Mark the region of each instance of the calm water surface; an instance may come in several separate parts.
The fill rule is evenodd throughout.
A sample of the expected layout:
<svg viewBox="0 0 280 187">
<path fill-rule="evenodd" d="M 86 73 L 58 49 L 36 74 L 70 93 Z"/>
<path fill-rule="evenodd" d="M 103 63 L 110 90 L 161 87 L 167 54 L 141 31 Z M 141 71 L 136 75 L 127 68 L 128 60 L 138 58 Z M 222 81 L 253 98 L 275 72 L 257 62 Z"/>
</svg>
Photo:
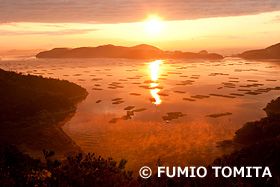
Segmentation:
<svg viewBox="0 0 280 187">
<path fill-rule="evenodd" d="M 256 120 L 266 115 L 263 109 L 270 100 L 279 96 L 279 85 L 280 63 L 272 62 L 250 62 L 236 58 L 229 58 L 219 61 L 193 60 L 158 60 L 154 61 L 119 59 L 51 59 L 47 60 L 30 58 L 24 59 L 3 58 L 0 64 L 0 68 L 49 77 L 64 79 L 74 82 L 86 88 L 89 93 L 88 97 L 78 105 L 77 111 L 74 117 L 64 125 L 63 130 L 86 152 L 90 152 L 107 157 L 112 157 L 117 160 L 124 158 L 128 160 L 127 169 L 137 170 L 145 165 L 155 168 L 158 158 L 166 165 L 177 166 L 188 166 L 193 165 L 197 166 L 208 164 L 215 158 L 224 154 L 223 150 L 216 147 L 218 141 L 232 138 L 235 131 L 246 122 Z"/>
</svg>

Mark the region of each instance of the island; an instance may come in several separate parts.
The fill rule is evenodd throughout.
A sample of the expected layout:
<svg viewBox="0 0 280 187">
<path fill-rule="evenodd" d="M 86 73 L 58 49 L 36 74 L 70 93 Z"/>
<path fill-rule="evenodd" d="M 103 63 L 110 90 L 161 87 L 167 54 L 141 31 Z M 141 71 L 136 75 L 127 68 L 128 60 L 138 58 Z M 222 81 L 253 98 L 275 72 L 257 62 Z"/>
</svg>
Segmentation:
<svg viewBox="0 0 280 187">
<path fill-rule="evenodd" d="M 154 46 L 143 44 L 137 45 L 132 47 L 116 46 L 109 44 L 110 45 L 105 45 L 94 47 L 88 47 L 72 48 L 74 49 L 68 48 L 55 48 L 49 51 L 45 51 L 41 52 L 36 55 L 37 58 L 117 58 L 140 59 L 164 59 L 169 58 L 174 59 L 172 58 L 193 59 L 223 59 L 223 56 L 215 53 L 208 53 L 205 49 L 197 53 L 190 52 L 174 51 L 164 51 Z"/>
<path fill-rule="evenodd" d="M 250 60 L 259 59 L 280 59 L 280 43 L 273 45 L 264 49 L 252 50 L 243 52 L 243 53 L 238 55 L 239 57 Z"/>
</svg>

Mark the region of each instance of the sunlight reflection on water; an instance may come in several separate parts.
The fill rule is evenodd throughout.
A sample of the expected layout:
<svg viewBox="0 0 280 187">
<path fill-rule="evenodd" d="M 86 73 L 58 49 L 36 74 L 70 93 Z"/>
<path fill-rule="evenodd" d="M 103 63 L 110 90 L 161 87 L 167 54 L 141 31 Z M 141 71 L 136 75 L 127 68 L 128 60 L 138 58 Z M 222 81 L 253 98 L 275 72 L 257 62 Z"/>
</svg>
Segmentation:
<svg viewBox="0 0 280 187">
<path fill-rule="evenodd" d="M 158 94 L 160 91 L 160 89 L 156 87 L 160 85 L 160 83 L 158 81 L 159 75 L 158 77 L 159 72 L 160 64 L 162 64 L 162 60 L 156 60 L 152 62 L 151 62 L 149 66 L 151 70 L 151 80 L 154 81 L 150 83 L 150 87 L 152 88 L 150 91 L 150 92 L 152 96 L 152 97 L 156 100 L 151 103 L 155 103 L 153 104 L 158 105 L 162 103 L 162 100 L 161 100 L 159 95 Z"/>
</svg>

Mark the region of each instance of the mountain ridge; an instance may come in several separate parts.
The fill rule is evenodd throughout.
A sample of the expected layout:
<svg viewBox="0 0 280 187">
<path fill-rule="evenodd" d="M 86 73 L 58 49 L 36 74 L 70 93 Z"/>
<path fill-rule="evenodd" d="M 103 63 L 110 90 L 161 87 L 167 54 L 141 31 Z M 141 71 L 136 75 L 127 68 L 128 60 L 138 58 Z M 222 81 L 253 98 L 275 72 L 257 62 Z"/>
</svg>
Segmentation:
<svg viewBox="0 0 280 187">
<path fill-rule="evenodd" d="M 116 46 L 111 44 L 106 44 L 108 45 L 103 45 L 95 47 L 90 47 L 66 48 L 55 48 L 51 50 L 41 52 L 36 55 L 37 58 L 117 58 L 140 59 L 146 59 L 169 58 L 174 58 L 197 59 L 223 59 L 223 56 L 215 53 L 209 53 L 206 51 L 203 53 L 196 53 L 177 51 L 172 52 L 168 51 L 164 51 L 154 46 L 146 44 L 141 44 L 131 47 L 120 46 Z"/>
<path fill-rule="evenodd" d="M 240 57 L 246 59 L 253 59 L 251 60 L 258 59 L 280 59 L 280 43 L 276 43 L 278 44 L 275 44 L 263 49 L 252 50 L 246 51 L 238 55 Z"/>
</svg>

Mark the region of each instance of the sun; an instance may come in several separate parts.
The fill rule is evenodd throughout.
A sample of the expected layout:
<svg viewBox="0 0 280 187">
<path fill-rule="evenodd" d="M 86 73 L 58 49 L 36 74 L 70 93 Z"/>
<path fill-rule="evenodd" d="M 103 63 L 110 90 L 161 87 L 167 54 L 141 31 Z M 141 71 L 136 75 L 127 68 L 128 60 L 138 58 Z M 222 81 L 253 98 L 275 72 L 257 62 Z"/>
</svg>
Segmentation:
<svg viewBox="0 0 280 187">
<path fill-rule="evenodd" d="M 148 32 L 149 34 L 154 35 L 160 34 L 160 33 L 162 30 L 164 25 L 160 18 L 157 16 L 152 15 L 154 16 L 149 16 L 148 20 L 145 23 L 145 28 Z"/>
</svg>

